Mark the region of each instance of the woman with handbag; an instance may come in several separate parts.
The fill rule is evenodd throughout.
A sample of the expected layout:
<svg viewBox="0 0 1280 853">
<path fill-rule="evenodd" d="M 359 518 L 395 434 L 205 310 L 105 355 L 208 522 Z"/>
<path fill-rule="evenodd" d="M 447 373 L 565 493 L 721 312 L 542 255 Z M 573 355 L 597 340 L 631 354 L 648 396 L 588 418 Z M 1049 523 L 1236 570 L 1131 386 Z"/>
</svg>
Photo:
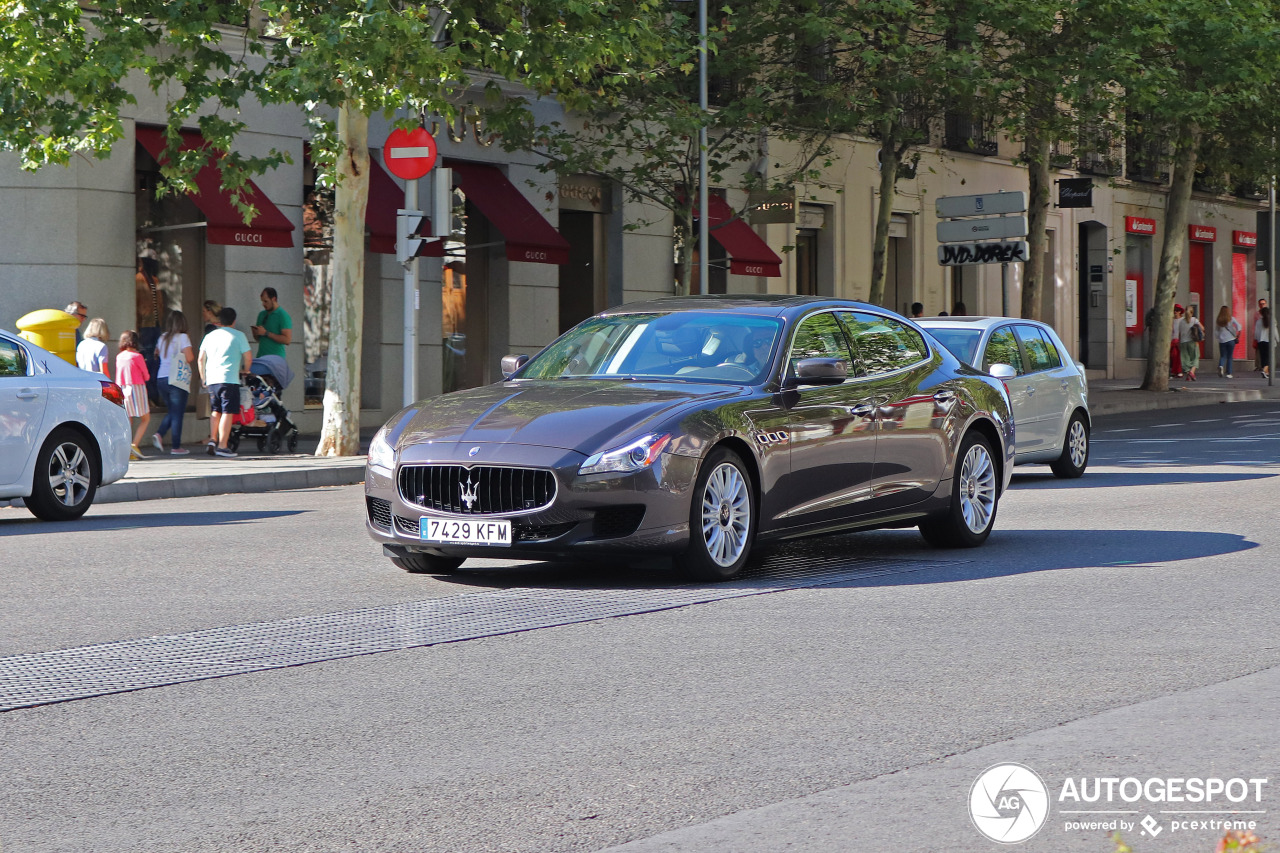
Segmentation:
<svg viewBox="0 0 1280 853">
<path fill-rule="evenodd" d="M 1222 305 L 1216 319 L 1216 338 L 1218 343 L 1219 353 L 1218 375 L 1233 378 L 1232 374 L 1234 350 L 1242 329 L 1241 325 L 1232 315 L 1231 308 L 1227 305 Z"/>
<path fill-rule="evenodd" d="M 1197 315 L 1198 310 L 1196 305 L 1188 305 L 1185 311 L 1185 315 L 1179 327 L 1179 335 L 1178 339 L 1181 351 L 1182 363 L 1187 379 L 1191 381 L 1197 381 L 1196 373 L 1199 365 L 1201 343 L 1205 337 L 1203 327 Z"/>
<path fill-rule="evenodd" d="M 191 385 L 192 367 L 195 357 L 189 336 L 187 323 L 182 311 L 171 311 L 165 320 L 165 329 L 159 340 L 158 349 L 160 356 L 157 384 L 161 399 L 167 405 L 167 411 L 157 431 L 152 437 L 152 443 L 160 452 L 164 451 L 163 437 L 166 431 L 172 430 L 171 455 L 188 455 L 189 451 L 181 447 L 181 437 L 184 416 Z"/>
</svg>

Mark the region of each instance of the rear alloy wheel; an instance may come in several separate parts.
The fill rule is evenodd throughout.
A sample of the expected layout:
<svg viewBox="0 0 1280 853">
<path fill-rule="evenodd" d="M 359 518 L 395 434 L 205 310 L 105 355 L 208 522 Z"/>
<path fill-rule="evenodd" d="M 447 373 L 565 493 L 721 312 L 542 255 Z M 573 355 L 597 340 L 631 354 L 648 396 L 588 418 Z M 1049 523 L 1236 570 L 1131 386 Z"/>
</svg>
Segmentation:
<svg viewBox="0 0 1280 853">
<path fill-rule="evenodd" d="M 926 541 L 936 547 L 976 547 L 986 540 L 994 524 L 999 501 L 999 485 L 996 466 L 988 440 L 977 432 L 969 432 L 962 441 L 954 476 L 951 503 L 944 514 L 921 523 L 919 528 Z"/>
<path fill-rule="evenodd" d="M 61 427 L 51 434 L 40 450 L 36 462 L 32 493 L 25 501 L 28 508 L 37 518 L 48 521 L 65 521 L 79 518 L 87 511 L 96 493 L 100 479 L 93 450 L 88 442 L 78 432 Z"/>
<path fill-rule="evenodd" d="M 677 558 L 677 567 L 687 576 L 695 580 L 712 581 L 728 580 L 739 573 L 748 560 L 756 531 L 755 501 L 750 478 L 740 458 L 729 449 L 719 448 L 712 452 L 703 465 L 694 489 L 690 517 L 690 541 L 687 551 Z"/>
<path fill-rule="evenodd" d="M 1051 463 L 1051 469 L 1057 477 L 1070 479 L 1082 476 L 1087 466 L 1090 448 L 1089 429 L 1081 412 L 1076 412 L 1072 416 L 1066 431 L 1062 453 L 1058 459 Z"/>
<path fill-rule="evenodd" d="M 456 558 L 417 553 L 406 552 L 403 556 L 390 558 L 393 564 L 410 573 L 441 574 L 450 574 L 461 566 L 466 558 Z"/>
</svg>

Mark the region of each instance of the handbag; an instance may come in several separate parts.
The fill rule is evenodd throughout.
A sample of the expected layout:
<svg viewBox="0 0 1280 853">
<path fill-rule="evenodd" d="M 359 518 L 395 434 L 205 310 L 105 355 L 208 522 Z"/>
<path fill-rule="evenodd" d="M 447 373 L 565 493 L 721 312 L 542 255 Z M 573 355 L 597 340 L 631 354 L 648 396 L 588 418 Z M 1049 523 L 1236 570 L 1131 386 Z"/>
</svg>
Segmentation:
<svg viewBox="0 0 1280 853">
<path fill-rule="evenodd" d="M 192 368 L 180 351 L 172 360 L 170 375 L 168 379 L 169 384 L 189 393 L 192 379 Z"/>
<path fill-rule="evenodd" d="M 1198 343 L 1204 341 L 1204 332 L 1203 327 L 1198 323 L 1196 323 L 1191 325 L 1190 336 L 1192 341 Z"/>
</svg>

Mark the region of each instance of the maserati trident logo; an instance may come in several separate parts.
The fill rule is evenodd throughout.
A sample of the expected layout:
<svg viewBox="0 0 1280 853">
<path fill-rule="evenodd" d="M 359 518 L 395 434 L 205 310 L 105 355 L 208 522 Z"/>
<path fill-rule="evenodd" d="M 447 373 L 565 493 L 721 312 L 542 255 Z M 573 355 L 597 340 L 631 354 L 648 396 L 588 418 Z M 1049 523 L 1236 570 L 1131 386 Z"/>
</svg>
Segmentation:
<svg viewBox="0 0 1280 853">
<path fill-rule="evenodd" d="M 468 480 L 459 484 L 460 490 L 460 497 L 467 511 L 471 513 L 473 505 L 477 498 L 478 484 L 478 480 L 473 480 L 468 476 Z"/>
<path fill-rule="evenodd" d="M 480 446 L 475 446 L 469 449 L 468 456 L 473 458 L 480 450 Z"/>
</svg>

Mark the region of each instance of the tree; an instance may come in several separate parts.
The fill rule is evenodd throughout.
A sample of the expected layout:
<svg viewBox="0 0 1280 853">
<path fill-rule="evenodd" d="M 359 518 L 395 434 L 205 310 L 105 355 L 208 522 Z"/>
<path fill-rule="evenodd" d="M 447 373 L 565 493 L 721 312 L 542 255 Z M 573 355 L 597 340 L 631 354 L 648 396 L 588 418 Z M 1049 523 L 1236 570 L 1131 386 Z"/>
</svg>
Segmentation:
<svg viewBox="0 0 1280 853">
<path fill-rule="evenodd" d="M 1229 4 L 1204 4 L 1191 0 L 1145 0 L 1133 3 L 1130 12 L 1131 32 L 1140 37 L 1139 51 L 1144 62 L 1120 78 L 1131 117 L 1141 116 L 1148 128 L 1166 132 L 1171 140 L 1173 166 L 1153 305 L 1156 321 L 1151 331 L 1151 350 L 1141 388 L 1160 392 L 1168 389 L 1172 310 L 1185 242 L 1192 189 L 1204 141 L 1216 138 L 1238 113 L 1257 115 L 1259 105 L 1273 101 L 1270 94 L 1280 79 L 1280 69 L 1273 48 L 1280 33 L 1274 7 L 1264 0 L 1246 0 Z M 1254 125 L 1262 142 L 1270 129 L 1265 121 Z"/>
<path fill-rule="evenodd" d="M 673 214 L 679 291 L 691 292 L 699 159 L 699 128 L 707 126 L 709 185 L 785 189 L 819 174 L 816 165 L 824 164 L 832 134 L 853 129 L 859 105 L 843 96 L 831 71 L 840 35 L 835 9 L 849 4 L 824 0 L 746 0 L 718 11 L 708 25 L 710 107 L 705 116 L 699 108 L 697 82 L 699 55 L 695 3 L 672 3 L 656 32 L 662 45 L 651 64 L 603 65 L 593 73 L 556 90 L 553 96 L 573 114 L 566 120 L 539 121 L 533 112 L 521 109 L 503 132 L 502 142 L 508 150 L 529 150 L 545 158 L 544 172 L 592 174 L 617 183 L 630 201 L 642 202 Z M 785 142 L 788 154 L 770 146 L 770 140 Z"/>
<path fill-rule="evenodd" d="M 177 152 L 178 128 L 194 121 L 219 158 L 225 188 L 237 192 L 249 176 L 285 161 L 280 152 L 250 159 L 234 153 L 233 139 L 246 125 L 237 118 L 241 104 L 294 105 L 320 124 L 337 126 L 320 158 L 336 182 L 333 315 L 323 430 L 318 455 L 351 455 L 359 452 L 360 332 L 363 301 L 364 214 L 368 195 L 368 117 L 427 111 L 451 116 L 460 100 L 482 94 L 496 101 L 504 97 L 497 81 L 511 78 L 543 94 L 605 64 L 625 64 L 644 51 L 656 3 L 647 0 L 527 5 L 507 0 L 439 0 L 430 3 L 359 0 L 313 3 L 278 0 L 215 2 L 133 0 L 85 11 L 77 0 L 41 0 L 20 4 L 5 0 L 0 18 L 0 147 L 19 151 L 27 168 L 66 162 L 76 151 L 107 157 L 112 144 L 123 136 L 122 118 L 137 101 L 129 87 L 141 77 L 155 93 L 174 91 L 168 102 L 170 148 L 163 170 L 167 191 L 185 191 L 208 152 Z M 240 200 L 247 222 L 257 212 Z"/>
</svg>

